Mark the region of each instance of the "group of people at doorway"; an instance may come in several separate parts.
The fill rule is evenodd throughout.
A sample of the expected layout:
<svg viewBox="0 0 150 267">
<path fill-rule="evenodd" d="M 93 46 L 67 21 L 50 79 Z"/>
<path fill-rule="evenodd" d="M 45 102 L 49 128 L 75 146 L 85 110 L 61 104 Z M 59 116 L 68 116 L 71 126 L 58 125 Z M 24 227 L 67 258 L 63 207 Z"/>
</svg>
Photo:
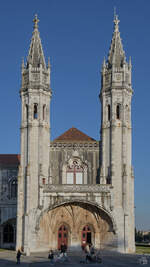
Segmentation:
<svg viewBox="0 0 150 267">
<path fill-rule="evenodd" d="M 50 259 L 50 262 L 53 263 L 54 263 L 54 261 L 61 260 L 65 261 L 68 260 L 67 255 L 67 247 L 65 243 L 62 243 L 60 247 L 60 252 L 59 256 L 55 257 L 55 260 L 54 258 L 54 254 L 53 250 L 50 250 L 50 252 L 48 256 L 48 259 Z"/>
<path fill-rule="evenodd" d="M 85 259 L 80 261 L 80 263 L 84 263 L 97 262 L 101 263 L 102 261 L 100 255 L 96 253 L 94 246 L 90 243 L 90 244 L 88 243 L 84 246 L 82 246 L 82 250 L 84 251 L 85 255 Z M 52 263 L 52 264 L 57 261 L 61 260 L 62 261 L 68 261 L 67 252 L 67 247 L 63 242 L 60 247 L 60 254 L 54 258 L 54 254 L 53 250 L 50 250 L 50 252 L 48 256 L 48 259 L 50 259 L 50 263 Z"/>
<path fill-rule="evenodd" d="M 102 260 L 100 256 L 98 251 L 97 253 L 92 243 L 86 243 L 86 245 L 84 246 L 82 246 L 82 248 L 84 251 L 86 256 L 85 259 L 85 263 L 93 262 L 97 262 L 101 263 L 102 261 Z"/>
<path fill-rule="evenodd" d="M 82 250 L 84 251 L 85 255 L 85 263 L 93 262 L 97 262 L 101 263 L 101 258 L 95 253 L 95 249 L 93 245 L 88 243 L 84 246 L 82 246 Z M 61 260 L 62 261 L 66 261 L 68 260 L 67 253 L 67 247 L 65 243 L 62 243 L 60 247 L 60 254 L 58 256 L 54 258 L 54 254 L 53 250 L 50 250 L 48 257 L 48 258 L 52 264 L 57 261 Z M 16 256 L 17 262 L 15 263 L 20 264 L 20 259 L 22 254 L 25 254 L 20 250 L 18 250 Z M 82 260 L 81 263 L 83 262 Z"/>
</svg>

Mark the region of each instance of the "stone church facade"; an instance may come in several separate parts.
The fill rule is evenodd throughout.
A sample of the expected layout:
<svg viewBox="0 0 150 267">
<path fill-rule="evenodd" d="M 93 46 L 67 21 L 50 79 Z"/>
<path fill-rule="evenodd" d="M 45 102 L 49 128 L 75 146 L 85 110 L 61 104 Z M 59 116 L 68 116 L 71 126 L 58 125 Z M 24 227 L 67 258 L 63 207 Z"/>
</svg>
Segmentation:
<svg viewBox="0 0 150 267">
<path fill-rule="evenodd" d="M 22 62 L 22 83 L 20 91 L 21 101 L 21 155 L 0 155 L 0 243 L 1 247 L 11 247 L 22 248 L 28 255 L 32 252 L 45 251 L 51 249 L 59 249 L 63 241 L 69 249 L 78 249 L 92 242 L 96 248 L 105 248 L 127 253 L 135 251 L 134 241 L 134 178 L 131 160 L 131 139 L 132 135 L 131 118 L 131 100 L 132 96 L 131 73 L 131 60 L 127 63 L 120 36 L 119 27 L 119 22 L 117 14 L 114 19 L 114 30 L 107 61 L 102 63 L 100 96 L 101 106 L 101 141 L 97 141 L 73 127 L 54 140 L 50 142 L 50 105 L 52 94 L 50 83 L 50 62 L 46 65 L 38 28 L 38 20 L 36 15 L 34 21 L 34 27 L 27 62 Z"/>
</svg>

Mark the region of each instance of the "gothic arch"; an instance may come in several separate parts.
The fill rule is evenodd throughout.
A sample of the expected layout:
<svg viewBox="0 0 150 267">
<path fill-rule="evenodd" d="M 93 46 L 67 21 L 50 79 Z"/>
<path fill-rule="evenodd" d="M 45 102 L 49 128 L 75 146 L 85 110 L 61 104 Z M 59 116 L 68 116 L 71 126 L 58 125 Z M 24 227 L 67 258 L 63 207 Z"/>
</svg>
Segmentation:
<svg viewBox="0 0 150 267">
<path fill-rule="evenodd" d="M 39 224 L 40 226 L 40 221 L 44 215 L 45 214 L 52 210 L 62 206 L 69 205 L 69 204 L 76 205 L 80 205 L 85 208 L 86 208 L 86 205 L 93 209 L 94 206 L 95 210 L 95 211 L 99 212 L 99 214 L 106 216 L 110 223 L 112 228 L 112 231 L 115 235 L 117 231 L 117 225 L 114 218 L 112 214 L 101 206 L 96 203 L 91 201 L 83 200 L 78 199 L 78 200 L 73 201 L 67 200 L 63 200 L 59 203 L 56 203 L 47 208 L 48 209 L 43 210 L 37 218 L 36 223 L 36 229 L 34 230 L 38 231 L 40 229 Z"/>
<path fill-rule="evenodd" d="M 4 243 L 5 245 L 8 249 L 10 244 L 14 246 L 15 245 L 16 237 L 16 218 L 12 218 L 10 219 L 9 219 L 5 221 L 0 225 L 1 241 L 1 245 L 2 247 Z"/>
<path fill-rule="evenodd" d="M 71 232 L 70 225 L 64 221 L 60 222 L 59 224 L 55 225 L 55 228 L 54 228 L 57 233 L 58 230 L 61 226 L 62 225 L 66 226 L 68 230 L 69 234 Z"/>
<path fill-rule="evenodd" d="M 9 190 L 9 198 L 12 199 L 17 198 L 17 190 L 18 184 L 17 177 L 14 177 L 10 178 L 8 182 Z"/>
<path fill-rule="evenodd" d="M 90 227 L 91 231 L 95 233 L 95 228 L 88 220 L 86 224 L 87 225 Z M 85 225 L 84 221 L 79 227 L 78 230 L 79 232 L 83 232 L 82 231 Z"/>
</svg>

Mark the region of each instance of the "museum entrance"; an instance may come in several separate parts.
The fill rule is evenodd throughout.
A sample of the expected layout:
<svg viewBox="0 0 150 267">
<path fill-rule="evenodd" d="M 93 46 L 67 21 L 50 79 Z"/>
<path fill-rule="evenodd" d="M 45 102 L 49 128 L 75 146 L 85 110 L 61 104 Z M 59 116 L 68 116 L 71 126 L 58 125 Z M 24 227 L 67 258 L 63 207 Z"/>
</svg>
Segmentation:
<svg viewBox="0 0 150 267">
<path fill-rule="evenodd" d="M 67 247 L 68 243 L 68 230 L 66 226 L 64 225 L 60 226 L 60 227 L 58 231 L 58 249 L 59 251 L 63 242 Z"/>
<path fill-rule="evenodd" d="M 81 241 L 81 245 L 83 249 L 86 245 L 87 244 L 91 244 L 92 242 L 92 233 L 90 227 L 87 225 L 83 227 Z"/>
</svg>

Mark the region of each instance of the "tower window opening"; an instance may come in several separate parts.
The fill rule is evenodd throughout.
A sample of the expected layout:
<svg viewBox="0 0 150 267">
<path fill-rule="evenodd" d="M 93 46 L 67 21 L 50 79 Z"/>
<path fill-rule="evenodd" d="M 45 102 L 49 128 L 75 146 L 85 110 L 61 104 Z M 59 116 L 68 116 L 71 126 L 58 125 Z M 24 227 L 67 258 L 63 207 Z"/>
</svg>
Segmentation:
<svg viewBox="0 0 150 267">
<path fill-rule="evenodd" d="M 28 105 L 26 105 L 26 120 L 28 120 Z"/>
<path fill-rule="evenodd" d="M 37 119 L 38 117 L 38 104 L 34 104 L 34 119 Z"/>
<path fill-rule="evenodd" d="M 107 107 L 108 111 L 107 109 L 108 115 L 108 121 L 110 121 L 110 105 L 108 105 Z"/>
<path fill-rule="evenodd" d="M 43 120 L 46 120 L 46 105 L 43 105 Z"/>
<path fill-rule="evenodd" d="M 116 118 L 120 120 L 120 104 L 117 104 L 116 109 Z"/>
</svg>

